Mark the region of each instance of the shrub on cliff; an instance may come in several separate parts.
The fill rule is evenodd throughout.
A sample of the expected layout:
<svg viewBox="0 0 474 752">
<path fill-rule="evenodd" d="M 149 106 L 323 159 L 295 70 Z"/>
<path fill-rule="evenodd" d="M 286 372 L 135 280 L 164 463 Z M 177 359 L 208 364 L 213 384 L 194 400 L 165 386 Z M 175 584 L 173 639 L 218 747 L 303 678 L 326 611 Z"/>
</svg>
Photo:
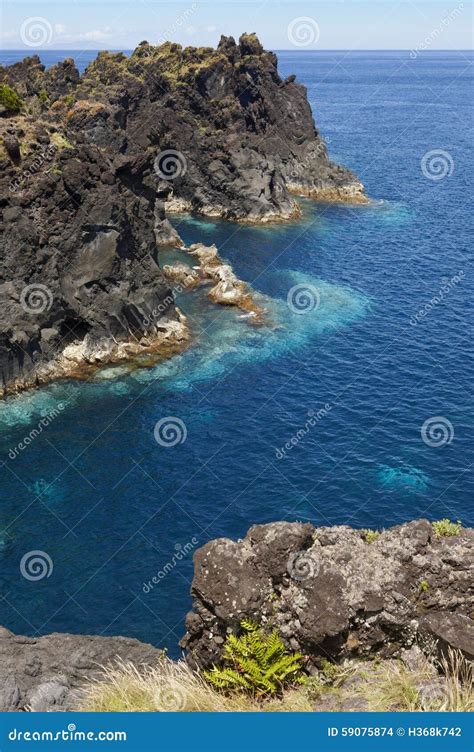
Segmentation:
<svg viewBox="0 0 474 752">
<path fill-rule="evenodd" d="M 276 630 L 266 635 L 263 629 L 251 621 L 243 621 L 241 625 L 244 633 L 240 636 L 229 634 L 224 648 L 221 666 L 215 666 L 203 675 L 218 690 L 242 691 L 257 697 L 279 694 L 285 687 L 305 683 L 305 678 L 301 671 L 303 656 L 299 653 L 289 653 Z"/>
<path fill-rule="evenodd" d="M 375 542 L 380 536 L 380 532 L 370 529 L 361 529 L 361 531 L 360 532 L 365 542 L 370 544 L 371 543 Z"/>
<path fill-rule="evenodd" d="M 10 87 L 4 84 L 0 84 L 0 105 L 4 107 L 8 114 L 16 114 L 20 112 L 23 106 L 23 102 L 16 92 Z"/>
</svg>

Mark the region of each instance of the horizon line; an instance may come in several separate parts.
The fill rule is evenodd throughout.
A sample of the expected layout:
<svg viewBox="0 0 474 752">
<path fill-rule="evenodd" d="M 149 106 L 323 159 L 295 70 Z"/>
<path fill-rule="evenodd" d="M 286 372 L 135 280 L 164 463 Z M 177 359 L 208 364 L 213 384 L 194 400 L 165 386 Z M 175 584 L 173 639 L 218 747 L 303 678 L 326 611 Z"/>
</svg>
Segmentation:
<svg viewBox="0 0 474 752">
<path fill-rule="evenodd" d="M 112 47 L 104 48 L 88 48 L 50 47 L 46 48 L 20 47 L 0 47 L 0 52 L 45 52 L 49 51 L 54 52 L 64 51 L 73 52 L 108 52 L 133 51 L 141 44 L 139 43 L 134 47 L 126 47 L 116 48 Z M 365 49 L 337 48 L 302 49 L 286 48 L 276 48 L 265 48 L 265 52 L 292 52 L 296 54 L 301 53 L 336 52 L 410 52 L 416 48 L 363 48 Z M 416 50 L 420 54 L 434 52 L 474 52 L 474 47 L 469 48 L 440 48 L 425 50 Z M 211 45 L 180 45 L 184 49 L 187 47 L 202 47 L 214 49 Z M 150 43 L 150 46 L 158 47 L 167 42 L 155 45 Z"/>
</svg>

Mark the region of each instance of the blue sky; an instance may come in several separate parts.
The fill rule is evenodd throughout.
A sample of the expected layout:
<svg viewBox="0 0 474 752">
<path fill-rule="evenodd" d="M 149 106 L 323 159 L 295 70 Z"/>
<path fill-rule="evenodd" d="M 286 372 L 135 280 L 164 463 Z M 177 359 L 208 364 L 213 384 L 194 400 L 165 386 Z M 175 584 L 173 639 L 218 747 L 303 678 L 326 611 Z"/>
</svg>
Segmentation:
<svg viewBox="0 0 474 752">
<path fill-rule="evenodd" d="M 265 47 L 272 49 L 416 49 L 423 45 L 428 49 L 470 49 L 472 45 L 472 3 L 467 0 L 374 0 L 332 0 L 307 2 L 270 0 L 114 0 L 1 0 L 0 47 L 6 49 L 32 49 L 36 48 L 63 49 L 132 49 L 142 39 L 158 44 L 168 38 L 186 45 L 215 45 L 221 34 L 238 36 L 244 31 L 256 31 Z"/>
</svg>

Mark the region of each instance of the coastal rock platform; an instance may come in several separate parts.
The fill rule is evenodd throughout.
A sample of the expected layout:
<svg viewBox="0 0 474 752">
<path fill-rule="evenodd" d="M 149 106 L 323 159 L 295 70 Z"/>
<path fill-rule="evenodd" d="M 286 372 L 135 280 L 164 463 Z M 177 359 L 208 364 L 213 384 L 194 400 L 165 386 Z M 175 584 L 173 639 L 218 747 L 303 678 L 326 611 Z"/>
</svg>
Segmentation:
<svg viewBox="0 0 474 752">
<path fill-rule="evenodd" d="M 77 691 L 82 684 L 101 674 L 101 666 L 124 661 L 133 662 L 137 667 L 155 665 L 163 653 L 154 647 L 129 638 L 73 635 L 57 633 L 35 638 L 15 635 L 0 626 L 0 712 L 30 710 L 38 712 L 73 710 L 77 699 Z"/>
</svg>

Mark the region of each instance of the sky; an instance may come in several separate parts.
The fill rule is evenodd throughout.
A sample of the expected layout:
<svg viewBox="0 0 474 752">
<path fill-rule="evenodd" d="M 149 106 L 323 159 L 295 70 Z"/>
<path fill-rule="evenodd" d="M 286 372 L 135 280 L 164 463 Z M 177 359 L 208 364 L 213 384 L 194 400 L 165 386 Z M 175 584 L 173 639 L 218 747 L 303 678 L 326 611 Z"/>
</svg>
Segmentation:
<svg viewBox="0 0 474 752">
<path fill-rule="evenodd" d="M 290 49 L 296 50 L 445 49 L 472 49 L 472 1 L 460 0 L 327 0 L 320 2 L 268 0 L 104 0 L 0 0 L 0 49 L 133 49 L 142 39 L 158 45 L 167 39 L 186 45 L 201 46 L 216 46 L 221 34 L 237 37 L 242 33 L 255 31 L 266 48 L 275 50 Z"/>
</svg>

